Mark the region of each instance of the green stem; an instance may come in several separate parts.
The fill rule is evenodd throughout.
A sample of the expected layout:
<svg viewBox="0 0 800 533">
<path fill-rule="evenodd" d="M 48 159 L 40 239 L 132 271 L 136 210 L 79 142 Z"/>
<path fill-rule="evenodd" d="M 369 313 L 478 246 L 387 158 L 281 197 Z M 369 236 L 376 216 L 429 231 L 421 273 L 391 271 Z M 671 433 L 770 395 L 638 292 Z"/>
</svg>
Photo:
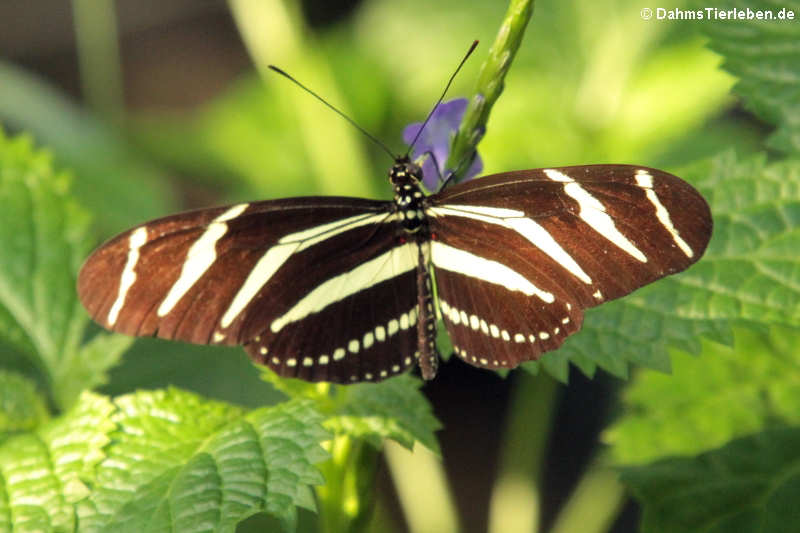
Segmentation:
<svg viewBox="0 0 800 533">
<path fill-rule="evenodd" d="M 567 502 L 561 510 L 552 528 L 549 533 L 570 533 L 577 531 L 584 533 L 602 533 L 608 531 L 619 513 L 625 501 L 625 489 L 619 482 L 617 472 L 610 468 L 601 456 L 594 459 L 584 474 Z"/>
<path fill-rule="evenodd" d="M 89 106 L 112 122 L 121 119 L 124 110 L 123 99 L 122 78 L 115 11 L 113 0 L 73 0 L 72 4 L 78 57 L 84 96 Z"/>
<path fill-rule="evenodd" d="M 470 101 L 458 131 L 452 141 L 450 154 L 446 167 L 454 170 L 455 180 L 459 181 L 474 159 L 477 146 L 486 131 L 486 126 L 491 109 L 504 88 L 504 79 L 522 40 L 524 32 L 533 12 L 533 0 L 511 0 L 503 22 L 496 38 L 480 71 L 475 93 Z"/>
<path fill-rule="evenodd" d="M 336 114 L 325 109 L 308 95 L 267 68 L 270 63 L 283 68 L 347 114 L 347 109 L 338 93 L 338 87 L 329 64 L 318 50 L 320 47 L 303 23 L 298 2 L 289 0 L 227 0 L 244 42 L 264 82 L 272 85 L 273 96 L 291 108 L 303 137 L 309 163 L 318 179 L 317 193 L 327 195 L 351 195 L 358 191 L 369 191 L 373 185 L 372 172 L 360 135 L 353 127 Z"/>
<path fill-rule="evenodd" d="M 540 479 L 543 461 L 551 428 L 551 422 L 554 404 L 560 389 L 554 379 L 543 373 L 535 376 L 525 371 L 519 371 L 508 413 L 509 418 L 503 440 L 498 477 L 492 492 L 490 504 L 489 529 L 490 533 L 499 533 L 507 531 L 527 531 L 534 532 L 539 530 Z"/>
<path fill-rule="evenodd" d="M 384 445 L 384 451 L 398 497 L 411 533 L 454 533 L 460 531 L 457 512 L 440 458 L 422 445 L 415 445 L 413 453 L 394 442 L 387 440 Z"/>
<path fill-rule="evenodd" d="M 374 488 L 374 480 L 379 455 L 377 450 L 362 440 L 355 440 L 348 436 L 341 435 L 333 438 L 329 443 L 331 458 L 320 466 L 325 479 L 325 484 L 316 488 L 319 507 L 319 530 L 323 533 L 358 533 L 364 531 L 369 522 L 375 501 Z"/>
</svg>

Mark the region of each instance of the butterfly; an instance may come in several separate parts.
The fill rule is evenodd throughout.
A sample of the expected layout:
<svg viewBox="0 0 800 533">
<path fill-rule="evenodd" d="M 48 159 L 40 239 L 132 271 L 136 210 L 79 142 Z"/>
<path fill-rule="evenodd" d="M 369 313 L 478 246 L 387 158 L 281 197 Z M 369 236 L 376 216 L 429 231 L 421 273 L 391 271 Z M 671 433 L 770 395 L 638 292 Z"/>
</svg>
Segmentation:
<svg viewBox="0 0 800 533">
<path fill-rule="evenodd" d="M 453 342 L 453 352 L 471 365 L 489 369 L 512 368 L 560 346 L 566 337 L 580 330 L 585 309 L 627 294 L 644 285 L 687 268 L 702 256 L 712 232 L 712 219 L 704 197 L 680 178 L 656 169 L 624 165 L 594 165 L 514 171 L 473 179 L 426 196 L 421 188 L 422 170 L 406 157 L 398 157 L 388 175 L 395 196 L 389 201 L 339 197 L 306 197 L 243 203 L 176 214 L 134 227 L 102 245 L 86 261 L 78 277 L 78 296 L 94 320 L 107 329 L 135 336 L 153 336 L 201 344 L 242 345 L 252 359 L 284 376 L 339 383 L 383 380 L 419 365 L 424 379 L 435 377 L 438 359 L 435 342 L 438 317 L 442 319 Z"/>
<path fill-rule="evenodd" d="M 709 206 L 695 189 L 676 176 L 652 168 L 624 165 L 592 165 L 512 171 L 445 186 L 432 195 L 424 194 L 422 168 L 407 154 L 396 157 L 388 178 L 394 193 L 391 201 L 341 197 L 305 197 L 263 201 L 185 212 L 138 225 L 103 244 L 87 259 L 78 276 L 78 295 L 91 317 L 106 329 L 136 336 L 152 336 L 201 344 L 241 345 L 255 362 L 266 365 L 282 376 L 341 383 L 384 380 L 418 365 L 425 380 L 435 378 L 439 359 L 436 347 L 437 322 L 441 318 L 452 340 L 454 353 L 472 366 L 506 370 L 556 349 L 582 326 L 585 309 L 625 295 L 660 278 L 683 270 L 701 258 L 713 231 Z M 270 67 L 327 105 L 391 154 L 387 147 L 309 89 L 276 67 Z M 409 145 L 414 145 L 444 97 L 444 93 Z M 476 47 L 475 40 L 455 73 Z"/>
</svg>

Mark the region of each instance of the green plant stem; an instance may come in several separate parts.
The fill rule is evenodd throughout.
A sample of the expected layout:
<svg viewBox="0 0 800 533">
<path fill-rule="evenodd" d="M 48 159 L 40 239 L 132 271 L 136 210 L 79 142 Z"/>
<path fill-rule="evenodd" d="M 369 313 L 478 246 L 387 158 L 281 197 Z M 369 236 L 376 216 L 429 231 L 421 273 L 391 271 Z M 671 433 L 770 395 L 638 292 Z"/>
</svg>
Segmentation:
<svg viewBox="0 0 800 533">
<path fill-rule="evenodd" d="M 484 134 L 491 109 L 504 88 L 504 79 L 522 40 L 524 32 L 533 12 L 533 0 L 511 0 L 503 22 L 484 62 L 479 73 L 475 93 L 470 100 L 458 131 L 452 140 L 450 155 L 445 168 L 454 170 L 455 181 L 459 181 L 474 159 L 476 148 Z"/>
<path fill-rule="evenodd" d="M 265 82 L 274 86 L 275 97 L 294 109 L 310 163 L 318 180 L 317 193 L 327 195 L 352 195 L 356 192 L 370 191 L 374 181 L 359 132 L 335 113 L 325 109 L 310 96 L 267 68 L 270 63 L 284 68 L 300 81 L 306 84 L 346 114 L 347 110 L 338 94 L 338 88 L 328 63 L 318 51 L 318 44 L 302 23 L 298 3 L 287 0 L 229 0 L 229 5 L 243 40 L 257 68 Z"/>
<path fill-rule="evenodd" d="M 540 475 L 550 433 L 553 406 L 560 390 L 556 381 L 544 372 L 536 376 L 519 370 L 508 412 L 508 419 L 501 451 L 498 477 L 493 488 L 490 502 L 489 531 L 493 533 L 503 533 L 509 531 L 525 531 L 534 532 L 539 530 L 540 510 Z"/>
<path fill-rule="evenodd" d="M 572 533 L 578 531 L 582 533 L 602 533 L 608 530 L 617 516 L 625 501 L 625 491 L 618 479 L 618 473 L 608 466 L 607 462 L 601 457 L 596 457 L 592 462 L 578 483 L 572 494 L 559 513 L 550 533 Z"/>
<path fill-rule="evenodd" d="M 415 446 L 413 453 L 393 441 L 386 441 L 384 445 L 385 455 L 403 511 L 411 533 L 454 533 L 460 531 L 456 510 L 440 458 L 422 445 Z"/>
<path fill-rule="evenodd" d="M 113 0 L 72 0 L 72 7 L 79 64 L 84 97 L 88 105 L 108 120 L 113 122 L 122 119 L 124 108 L 123 100 L 122 77 L 115 11 Z"/>
<path fill-rule="evenodd" d="M 379 454 L 377 450 L 365 442 L 341 434 L 329 441 L 328 446 L 332 458 L 319 466 L 326 480 L 325 484 L 316 488 L 319 507 L 319 530 L 323 533 L 356 533 L 364 531 L 369 521 L 375 500 L 374 481 Z"/>
<path fill-rule="evenodd" d="M 324 444 L 331 456 L 329 460 L 323 463 L 319 467 L 325 479 L 325 484 L 315 488 L 318 504 L 319 531 L 323 533 L 357 533 L 365 531 L 372 515 L 376 500 L 374 488 L 375 474 L 379 457 L 379 450 L 365 441 L 357 439 L 345 434 L 338 434 Z M 336 411 L 335 403 L 344 401 L 350 390 L 345 387 L 335 387 L 328 383 L 318 383 L 313 385 L 303 384 L 293 393 L 310 398 L 323 413 Z M 287 394 L 292 395 L 288 390 L 284 390 Z"/>
</svg>

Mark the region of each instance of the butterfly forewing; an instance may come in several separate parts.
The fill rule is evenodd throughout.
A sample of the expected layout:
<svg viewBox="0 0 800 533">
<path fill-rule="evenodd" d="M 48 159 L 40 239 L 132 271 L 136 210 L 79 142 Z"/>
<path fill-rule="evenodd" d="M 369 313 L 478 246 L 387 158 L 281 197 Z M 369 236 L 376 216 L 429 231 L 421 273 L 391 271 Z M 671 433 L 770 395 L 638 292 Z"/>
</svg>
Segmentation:
<svg viewBox="0 0 800 533">
<path fill-rule="evenodd" d="M 582 322 L 582 309 L 622 296 L 654 280 L 686 268 L 701 256 L 711 235 L 712 224 L 707 204 L 693 188 L 675 176 L 653 169 L 619 165 L 602 165 L 521 171 L 494 175 L 460 184 L 430 198 L 428 212 L 433 239 L 432 256 L 443 318 L 459 355 L 472 364 L 491 367 L 511 367 L 558 347 L 566 336 L 578 330 Z"/>
<path fill-rule="evenodd" d="M 109 241 L 88 259 L 79 275 L 78 290 L 81 300 L 94 319 L 108 329 L 134 335 L 151 335 L 196 343 L 244 344 L 250 355 L 286 375 L 297 375 L 311 380 L 348 381 L 400 371 L 412 363 L 415 333 L 409 323 L 415 316 L 417 250 L 415 244 L 398 244 L 396 215 L 391 212 L 391 203 L 349 198 L 297 198 L 202 210 L 168 217 L 139 226 Z M 364 360 L 371 350 L 391 355 Z M 372 288 L 369 295 L 361 291 Z"/>
</svg>

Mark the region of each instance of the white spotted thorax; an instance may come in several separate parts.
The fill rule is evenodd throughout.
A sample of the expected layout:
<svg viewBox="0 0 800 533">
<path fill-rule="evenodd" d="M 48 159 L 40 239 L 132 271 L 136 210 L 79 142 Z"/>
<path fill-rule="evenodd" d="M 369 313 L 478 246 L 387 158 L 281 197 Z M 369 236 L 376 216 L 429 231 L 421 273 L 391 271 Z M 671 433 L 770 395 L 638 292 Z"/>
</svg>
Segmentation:
<svg viewBox="0 0 800 533">
<path fill-rule="evenodd" d="M 389 179 L 392 184 L 394 195 L 393 199 L 396 211 L 401 218 L 400 222 L 408 233 L 415 233 L 425 226 L 423 209 L 424 195 L 421 190 L 420 185 L 422 178 L 422 171 L 419 166 L 409 161 L 407 157 L 397 159 L 389 172 Z"/>
</svg>

